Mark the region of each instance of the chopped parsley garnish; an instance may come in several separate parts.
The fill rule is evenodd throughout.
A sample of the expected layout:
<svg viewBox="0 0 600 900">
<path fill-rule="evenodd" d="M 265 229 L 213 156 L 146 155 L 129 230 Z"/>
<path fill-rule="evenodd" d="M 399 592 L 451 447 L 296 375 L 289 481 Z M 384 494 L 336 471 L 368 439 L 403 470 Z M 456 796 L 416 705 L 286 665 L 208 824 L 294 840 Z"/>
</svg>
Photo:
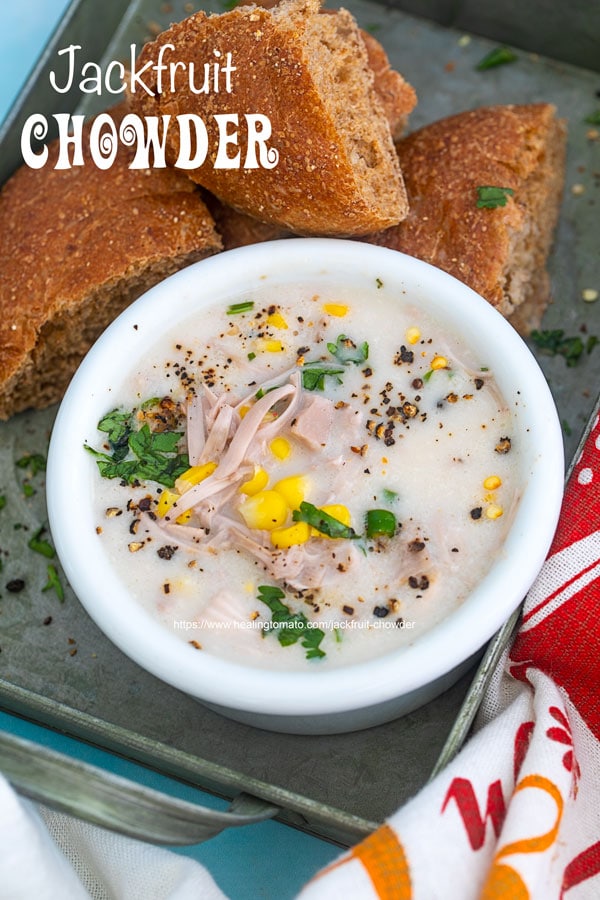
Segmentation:
<svg viewBox="0 0 600 900">
<path fill-rule="evenodd" d="M 41 526 L 34 534 L 28 542 L 28 547 L 32 550 L 50 559 L 56 555 L 56 551 L 49 542 L 41 537 L 46 530 L 46 526 Z"/>
<path fill-rule="evenodd" d="M 243 301 L 238 303 L 232 304 L 227 308 L 227 314 L 231 315 L 235 315 L 251 311 L 254 307 L 254 301 Z"/>
<path fill-rule="evenodd" d="M 247 357 L 250 362 L 256 358 L 256 353 L 252 351 L 247 354 Z"/>
<path fill-rule="evenodd" d="M 262 399 L 265 395 L 277 389 L 283 385 L 276 384 L 265 389 L 261 388 L 254 394 L 256 400 Z"/>
<path fill-rule="evenodd" d="M 352 339 L 344 335 L 339 335 L 335 343 L 328 342 L 327 347 L 329 351 L 341 364 L 345 365 L 351 363 L 359 365 L 365 362 L 368 358 L 369 349 L 366 341 L 357 346 Z"/>
<path fill-rule="evenodd" d="M 4 508 L 5 507 L 7 503 L 6 496 L 4 495 L 0 495 L 0 510 Z"/>
<path fill-rule="evenodd" d="M 47 569 L 47 573 L 48 579 L 46 584 L 42 589 L 42 593 L 50 590 L 54 590 L 60 602 L 64 602 L 64 590 L 57 571 L 53 564 L 48 564 Z"/>
<path fill-rule="evenodd" d="M 327 654 L 319 648 L 325 634 L 322 630 L 312 626 L 302 612 L 294 613 L 281 601 L 285 598 L 285 592 L 276 586 L 262 585 L 258 587 L 257 599 L 264 603 L 270 610 L 273 617 L 263 633 L 275 632 L 282 647 L 290 646 L 300 641 L 302 646 L 306 649 L 306 659 L 322 658 Z"/>
<path fill-rule="evenodd" d="M 29 469 L 32 478 L 40 472 L 46 472 L 46 457 L 41 454 L 28 454 L 16 461 L 16 467 L 24 469 Z"/>
<path fill-rule="evenodd" d="M 479 208 L 488 208 L 492 209 L 505 206 L 507 202 L 508 196 L 514 195 L 514 190 L 508 187 L 492 186 L 477 186 L 477 202 L 476 206 Z"/>
<path fill-rule="evenodd" d="M 389 503 L 394 502 L 399 497 L 397 492 L 387 488 L 385 488 L 382 493 L 383 493 L 383 498 Z"/>
<path fill-rule="evenodd" d="M 128 443 L 129 437 L 132 432 L 132 420 L 133 416 L 132 412 L 127 412 L 116 409 L 102 418 L 98 423 L 97 427 L 99 431 L 106 433 L 111 449 L 113 458 L 117 461 L 124 458 L 128 452 Z"/>
<path fill-rule="evenodd" d="M 600 126 L 600 110 L 596 110 L 595 112 L 585 117 L 584 121 L 589 124 L 597 126 Z"/>
<path fill-rule="evenodd" d="M 300 505 L 299 509 L 293 511 L 292 515 L 294 522 L 305 522 L 312 527 L 321 533 L 333 538 L 355 539 L 359 537 L 352 527 L 346 525 L 325 511 L 318 508 L 309 502 L 303 501 Z"/>
<path fill-rule="evenodd" d="M 482 71 L 516 61 L 518 58 L 517 54 L 510 48 L 506 46 L 498 46 L 491 51 L 484 57 L 480 61 L 475 68 L 480 71 Z"/>
<path fill-rule="evenodd" d="M 319 390 L 325 390 L 325 377 L 335 377 L 338 384 L 342 384 L 342 379 L 338 376 L 344 373 L 344 369 L 325 364 L 319 361 L 306 362 L 302 368 L 302 384 L 305 389 L 310 391 Z"/>
<path fill-rule="evenodd" d="M 337 384 L 343 384 L 341 376 L 344 372 L 344 368 L 329 364 L 320 360 L 306 361 L 302 369 L 302 384 L 304 389 L 311 391 L 325 389 L 325 378 L 330 377 L 336 378 Z M 345 335 L 339 335 L 335 343 L 328 342 L 327 347 L 332 356 L 344 367 L 350 364 L 360 365 L 367 360 L 369 349 L 366 341 L 359 345 Z"/>
<path fill-rule="evenodd" d="M 161 402 L 161 397 L 153 397 L 148 399 L 141 404 L 140 409 L 144 411 L 152 408 L 158 406 Z"/>
<path fill-rule="evenodd" d="M 100 452 L 86 444 L 84 446 L 96 459 L 101 476 L 109 479 L 118 478 L 129 484 L 148 480 L 153 481 L 168 487 L 173 487 L 177 478 L 189 468 L 188 454 L 176 452 L 182 435 L 178 432 L 168 431 L 152 432 L 147 423 L 137 430 L 133 429 L 133 412 L 124 412 L 117 409 L 103 417 L 98 424 L 98 429 L 107 434 L 111 453 Z"/>
<path fill-rule="evenodd" d="M 532 330 L 531 335 L 531 341 L 544 353 L 551 355 L 560 355 L 564 357 L 568 367 L 573 367 L 578 363 L 584 353 L 590 353 L 598 342 L 598 338 L 594 335 L 590 335 L 585 342 L 580 336 L 566 337 L 563 328 L 553 330 Z"/>
<path fill-rule="evenodd" d="M 23 494 L 25 497 L 29 497 L 33 496 L 36 492 L 30 482 L 26 480 L 22 485 Z"/>
</svg>

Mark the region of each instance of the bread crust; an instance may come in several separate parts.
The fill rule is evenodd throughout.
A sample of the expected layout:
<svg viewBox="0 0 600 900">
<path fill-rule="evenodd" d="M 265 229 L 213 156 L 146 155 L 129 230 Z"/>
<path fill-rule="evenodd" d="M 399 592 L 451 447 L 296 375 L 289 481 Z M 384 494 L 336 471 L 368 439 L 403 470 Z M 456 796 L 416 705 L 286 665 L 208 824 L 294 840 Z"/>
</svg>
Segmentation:
<svg viewBox="0 0 600 900">
<path fill-rule="evenodd" d="M 0 264 L 3 274 L 0 287 L 0 418 L 4 419 L 28 407 L 42 408 L 59 400 L 79 361 L 101 332 L 123 308 L 154 283 L 184 265 L 222 249 L 214 223 L 195 186 L 187 178 L 169 169 L 129 170 L 133 150 L 121 147 L 111 169 L 99 170 L 84 151 L 85 166 L 59 170 L 53 168 L 58 152 L 58 143 L 50 144 L 47 167 L 37 170 L 22 166 L 8 182 L 0 193 Z M 111 113 L 118 123 L 126 109 L 123 105 Z"/>
<path fill-rule="evenodd" d="M 398 142 L 397 147 L 409 197 L 410 213 L 402 223 L 366 239 L 417 257 L 438 266 L 469 285 L 525 332 L 538 324 L 549 297 L 549 280 L 544 269 L 558 216 L 564 180 L 566 128 L 551 104 L 539 104 L 484 107 L 464 112 L 428 125 Z M 502 208 L 477 208 L 477 187 L 486 185 L 511 188 L 514 192 Z"/>
<path fill-rule="evenodd" d="M 209 153 L 205 164 L 187 174 L 234 209 L 301 234 L 360 235 L 399 222 L 407 212 L 406 197 L 389 127 L 375 89 L 364 42 L 352 17 L 344 10 L 320 17 L 318 0 L 290 0 L 271 10 L 248 5 L 219 15 L 196 14 L 170 28 L 143 49 L 137 66 L 156 62 L 161 47 L 170 43 L 176 48 L 171 57 L 187 65 L 213 59 L 213 49 L 218 48 L 223 59 L 229 51 L 237 68 L 231 92 L 191 93 L 184 70 L 176 72 L 175 91 L 167 90 L 152 97 L 138 92 L 130 97 L 132 109 L 142 115 L 172 115 L 195 113 L 201 116 L 209 133 Z M 279 161 L 275 169 L 214 169 L 218 137 L 214 115 L 227 113 L 240 115 L 240 147 L 245 147 L 244 114 L 261 113 L 269 118 L 272 128 L 272 142 L 279 152 Z M 337 28 L 334 43 L 343 45 L 348 67 L 361 82 L 355 106 L 361 115 L 342 126 L 332 112 L 331 97 L 317 84 L 316 69 L 325 77 L 327 66 L 315 61 L 313 50 L 316 45 L 324 52 L 326 41 L 317 38 L 321 30 Z M 169 128 L 168 139 L 173 162 L 179 153 L 178 129 Z M 330 74 L 341 97 L 346 90 L 343 77 Z M 328 64 L 333 73 L 340 60 L 331 52 Z M 345 104 L 346 114 L 354 115 L 351 102 Z"/>
</svg>

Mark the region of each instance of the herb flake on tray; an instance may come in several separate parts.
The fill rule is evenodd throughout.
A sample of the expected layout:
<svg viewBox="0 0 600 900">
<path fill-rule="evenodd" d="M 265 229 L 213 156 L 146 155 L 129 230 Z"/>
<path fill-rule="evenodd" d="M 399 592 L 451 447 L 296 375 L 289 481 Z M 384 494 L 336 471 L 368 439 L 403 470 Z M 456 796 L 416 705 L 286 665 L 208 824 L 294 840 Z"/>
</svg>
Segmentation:
<svg viewBox="0 0 600 900">
<path fill-rule="evenodd" d="M 565 336 L 564 329 L 556 329 L 552 330 L 533 330 L 530 336 L 532 341 L 541 352 L 550 355 L 559 355 L 564 357 L 568 367 L 575 367 L 583 355 L 590 353 L 599 340 L 597 336 L 591 335 L 585 340 L 579 336 Z"/>
<path fill-rule="evenodd" d="M 485 56 L 483 57 L 475 67 L 477 71 L 483 71 L 516 61 L 518 58 L 517 54 L 510 48 L 506 46 L 498 46 L 492 50 Z"/>
<path fill-rule="evenodd" d="M 28 543 L 28 547 L 35 552 L 37 552 L 49 559 L 54 558 L 56 551 L 49 542 L 42 537 L 46 530 L 46 528 L 43 524 L 34 534 L 30 539 Z"/>
<path fill-rule="evenodd" d="M 47 569 L 47 577 L 48 579 L 46 585 L 42 588 L 42 592 L 46 592 L 52 590 L 54 590 L 60 602 L 64 602 L 65 597 L 64 593 L 64 589 L 56 568 L 53 564 L 48 564 Z"/>
</svg>

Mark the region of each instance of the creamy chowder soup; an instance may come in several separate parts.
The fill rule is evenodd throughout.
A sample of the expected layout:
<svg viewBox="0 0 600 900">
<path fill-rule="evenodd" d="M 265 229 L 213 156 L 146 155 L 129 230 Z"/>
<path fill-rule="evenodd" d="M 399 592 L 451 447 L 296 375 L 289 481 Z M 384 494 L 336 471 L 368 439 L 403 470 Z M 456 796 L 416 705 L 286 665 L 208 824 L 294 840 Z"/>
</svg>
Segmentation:
<svg viewBox="0 0 600 900">
<path fill-rule="evenodd" d="M 158 340 L 155 347 L 128 375 L 113 409 L 107 409 L 91 448 L 99 473 L 96 483 L 97 534 L 137 601 L 182 639 L 182 652 L 204 652 L 262 667 L 290 669 L 344 665 L 392 651 L 414 641 L 459 606 L 499 555 L 521 492 L 522 477 L 511 412 L 478 348 L 464 346 L 460 335 L 449 334 L 412 303 L 374 280 L 371 292 L 344 290 L 316 294 L 308 286 L 290 285 L 285 294 L 268 287 L 203 312 Z"/>
</svg>

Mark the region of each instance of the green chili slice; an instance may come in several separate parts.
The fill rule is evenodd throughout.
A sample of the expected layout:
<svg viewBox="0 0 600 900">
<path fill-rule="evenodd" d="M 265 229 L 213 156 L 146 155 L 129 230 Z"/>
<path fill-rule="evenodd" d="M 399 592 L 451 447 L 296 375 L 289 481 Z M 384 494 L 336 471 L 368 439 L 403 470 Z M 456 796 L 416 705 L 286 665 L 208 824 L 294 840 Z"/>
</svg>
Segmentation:
<svg viewBox="0 0 600 900">
<path fill-rule="evenodd" d="M 373 509 L 366 512 L 366 534 L 368 538 L 373 538 L 383 536 L 391 537 L 395 534 L 397 526 L 397 521 L 395 516 L 391 511 L 384 509 Z"/>
</svg>

